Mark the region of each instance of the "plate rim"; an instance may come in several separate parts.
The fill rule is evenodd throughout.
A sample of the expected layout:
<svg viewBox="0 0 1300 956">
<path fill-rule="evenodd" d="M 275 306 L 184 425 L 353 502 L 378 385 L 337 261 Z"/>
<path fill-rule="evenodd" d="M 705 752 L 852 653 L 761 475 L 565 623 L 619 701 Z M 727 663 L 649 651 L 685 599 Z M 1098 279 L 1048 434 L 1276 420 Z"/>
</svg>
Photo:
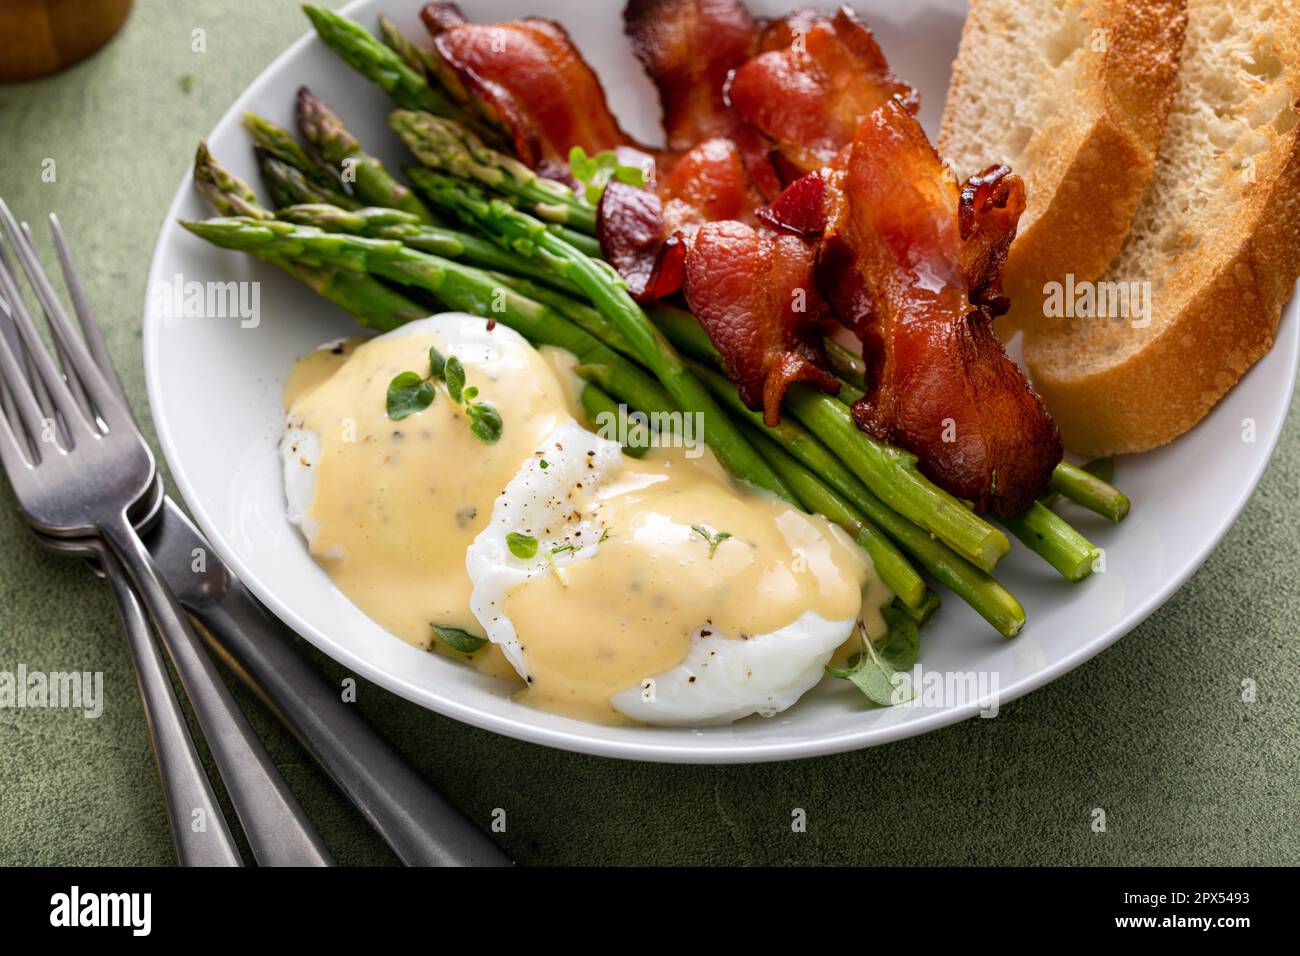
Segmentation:
<svg viewBox="0 0 1300 956">
<path fill-rule="evenodd" d="M 198 495 L 174 443 L 157 372 L 160 322 L 151 321 L 148 293 L 142 307 L 142 349 L 147 398 L 157 440 L 180 496 L 210 545 L 272 614 L 327 656 L 388 691 L 451 719 L 519 740 L 582 754 L 636 761 L 708 765 L 741 764 L 808 759 L 872 747 L 926 734 L 978 715 L 981 707 L 979 700 L 940 709 L 913 720 L 882 726 L 869 726 L 824 737 L 767 742 L 738 740 L 687 748 L 652 741 L 607 740 L 582 733 L 583 722 L 573 721 L 574 731 L 539 726 L 521 718 L 494 715 L 383 670 L 363 657 L 337 645 L 264 586 L 230 543 Z M 1290 369 L 1275 426 L 1262 444 L 1266 447 L 1253 471 L 1202 546 L 1183 561 L 1164 583 L 1121 619 L 1063 657 L 998 691 L 999 705 L 1015 700 L 1057 679 L 1101 653 L 1152 615 L 1203 565 L 1236 522 L 1273 459 L 1288 418 L 1300 369 L 1300 313 L 1300 305 L 1294 292 L 1281 315 L 1272 348 L 1245 375 L 1249 376 L 1275 349 L 1287 348 Z M 189 195 L 193 164 L 188 164 L 166 213 L 151 256 L 146 290 L 156 287 L 166 245 L 175 237 L 180 209 Z M 275 69 L 317 39 L 310 28 L 279 53 L 235 98 L 208 133 L 227 123 Z M 338 11 L 349 15 L 375 0 L 351 0 Z"/>
</svg>

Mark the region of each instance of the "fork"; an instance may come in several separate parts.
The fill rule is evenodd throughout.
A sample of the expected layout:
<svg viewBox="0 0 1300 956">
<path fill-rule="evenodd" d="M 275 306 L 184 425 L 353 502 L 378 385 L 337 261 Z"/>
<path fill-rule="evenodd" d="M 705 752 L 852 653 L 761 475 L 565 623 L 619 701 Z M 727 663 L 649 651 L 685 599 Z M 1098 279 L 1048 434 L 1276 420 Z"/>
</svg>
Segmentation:
<svg viewBox="0 0 1300 956">
<path fill-rule="evenodd" d="M 136 532 L 130 514 L 156 485 L 156 464 L 124 400 L 102 374 L 70 321 L 26 235 L 0 198 L 0 224 L 42 306 L 63 365 L 62 375 L 42 342 L 7 262 L 0 258 L 0 296 L 8 300 L 27 368 L 26 374 L 8 340 L 0 336 L 0 379 L 6 387 L 10 416 L 0 416 L 0 457 L 27 521 L 40 533 L 59 538 L 98 538 L 110 557 L 105 570 L 120 564 L 174 664 L 258 863 L 265 865 L 330 865 L 331 857 L 233 699 L 188 620 Z"/>
<path fill-rule="evenodd" d="M 168 824 L 181 866 L 238 866 L 241 862 L 238 849 L 203 767 L 159 649 L 153 639 L 145 613 L 118 562 L 98 539 L 54 539 L 37 536 L 43 542 L 58 542 L 57 551 L 89 559 L 97 575 L 107 578 L 137 675 L 137 683 L 162 785 Z M 22 351 L 14 319 L 5 299 L 0 296 L 0 334 L 16 354 Z M 0 381 L 0 408 L 11 429 L 21 430 L 7 384 Z M 140 519 L 147 524 L 162 505 L 161 493 L 153 495 Z M 207 821 L 207 826 L 197 831 L 192 824 L 197 813 Z M 8 264 L 0 250 L 0 263 Z"/>
</svg>

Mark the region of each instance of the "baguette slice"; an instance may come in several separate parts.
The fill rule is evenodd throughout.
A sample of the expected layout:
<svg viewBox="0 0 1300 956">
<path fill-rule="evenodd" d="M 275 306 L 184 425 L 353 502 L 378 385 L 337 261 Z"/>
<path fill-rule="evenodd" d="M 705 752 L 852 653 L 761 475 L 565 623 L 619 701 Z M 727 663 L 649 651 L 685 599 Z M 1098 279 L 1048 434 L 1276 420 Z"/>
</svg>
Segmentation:
<svg viewBox="0 0 1300 956">
<path fill-rule="evenodd" d="M 1020 328 L 1043 322 L 1044 286 L 1070 274 L 1080 281 L 1096 280 L 1121 247 L 1133 215 L 1152 174 L 1172 95 L 1185 26 L 1184 0 L 973 0 L 956 60 L 937 145 L 962 180 L 993 163 L 1006 164 L 1025 179 L 1028 204 L 1004 270 L 1004 284 L 1012 309 L 997 325 L 1004 339 Z"/>
<path fill-rule="evenodd" d="M 1146 282 L 1149 322 L 1133 308 L 1120 318 L 1072 318 L 1055 326 L 1027 330 L 1023 353 L 1036 386 L 1056 419 L 1068 448 L 1089 456 L 1142 451 L 1166 443 L 1195 425 L 1273 343 L 1280 315 L 1300 273 L 1300 82 L 1300 5 L 1278 0 L 1189 0 L 1186 47 L 1156 171 L 1133 219 L 1129 237 L 1097 286 L 1098 296 Z"/>
</svg>

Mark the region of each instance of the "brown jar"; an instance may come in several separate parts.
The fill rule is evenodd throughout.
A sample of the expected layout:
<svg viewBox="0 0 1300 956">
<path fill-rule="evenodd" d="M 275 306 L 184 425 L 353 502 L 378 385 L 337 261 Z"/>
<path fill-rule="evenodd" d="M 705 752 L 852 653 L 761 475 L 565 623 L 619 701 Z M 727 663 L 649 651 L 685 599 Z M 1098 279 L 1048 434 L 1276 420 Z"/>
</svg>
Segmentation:
<svg viewBox="0 0 1300 956">
<path fill-rule="evenodd" d="M 79 61 L 97 50 L 115 34 L 125 20 L 131 8 L 132 0 L 0 0 L 0 82 L 13 82 L 49 74 Z"/>
</svg>

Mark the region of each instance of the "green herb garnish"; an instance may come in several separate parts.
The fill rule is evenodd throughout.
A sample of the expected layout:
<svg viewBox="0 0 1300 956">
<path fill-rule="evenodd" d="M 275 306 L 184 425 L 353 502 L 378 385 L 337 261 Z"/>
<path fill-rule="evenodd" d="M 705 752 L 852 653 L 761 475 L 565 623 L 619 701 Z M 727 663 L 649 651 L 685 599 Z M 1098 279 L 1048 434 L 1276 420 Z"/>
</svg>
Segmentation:
<svg viewBox="0 0 1300 956">
<path fill-rule="evenodd" d="M 421 378 L 416 372 L 403 372 L 392 379 L 387 390 L 386 406 L 388 417 L 393 420 L 400 420 L 429 406 L 434 399 L 435 391 L 431 381 Z"/>
<path fill-rule="evenodd" d="M 485 402 L 469 402 L 466 407 L 472 433 L 481 441 L 486 444 L 493 444 L 500 439 L 503 428 L 503 422 L 495 407 Z"/>
<path fill-rule="evenodd" d="M 703 538 L 709 545 L 708 558 L 711 560 L 720 544 L 733 536 L 728 532 L 711 532 L 707 527 L 700 525 L 692 525 L 692 530 Z"/>
<path fill-rule="evenodd" d="M 435 347 L 430 347 L 428 354 L 430 371 L 428 376 L 422 377 L 416 372 L 402 372 L 389 383 L 387 395 L 387 411 L 389 419 L 400 420 L 429 406 L 435 398 L 434 382 L 441 378 L 450 397 L 456 402 L 465 404 L 472 434 L 485 444 L 493 444 L 501 438 L 503 424 L 500 414 L 491 404 L 475 400 L 480 393 L 476 386 L 465 387 L 465 369 L 456 357 L 445 358 Z"/>
<path fill-rule="evenodd" d="M 914 690 L 904 673 L 915 665 L 919 650 L 919 633 L 915 622 L 902 612 L 892 607 L 885 607 L 881 611 L 889 630 L 878 642 L 864 641 L 864 652 L 851 659 L 847 668 L 826 666 L 826 673 L 833 677 L 849 680 L 873 703 L 882 707 L 912 700 Z"/>
<path fill-rule="evenodd" d="M 432 629 L 436 635 L 454 650 L 467 654 L 471 654 L 482 648 L 487 642 L 485 638 L 478 637 L 458 628 L 442 627 L 431 624 Z"/>
<path fill-rule="evenodd" d="M 443 377 L 448 393 L 453 400 L 460 404 L 464 399 L 463 393 L 465 382 L 465 373 L 462 363 L 453 356 L 445 360 L 443 371 Z"/>
<path fill-rule="evenodd" d="M 583 187 L 583 194 L 588 203 L 595 205 L 600 201 L 606 186 L 612 179 L 641 189 L 645 184 L 645 177 L 641 168 L 621 164 L 616 153 L 612 151 L 603 151 L 590 158 L 581 147 L 574 146 L 569 153 L 569 166 L 574 177 Z"/>
<path fill-rule="evenodd" d="M 535 537 L 517 532 L 509 532 L 506 537 L 507 546 L 513 555 L 522 560 L 530 560 L 536 556 L 538 548 L 538 541 Z"/>
</svg>

